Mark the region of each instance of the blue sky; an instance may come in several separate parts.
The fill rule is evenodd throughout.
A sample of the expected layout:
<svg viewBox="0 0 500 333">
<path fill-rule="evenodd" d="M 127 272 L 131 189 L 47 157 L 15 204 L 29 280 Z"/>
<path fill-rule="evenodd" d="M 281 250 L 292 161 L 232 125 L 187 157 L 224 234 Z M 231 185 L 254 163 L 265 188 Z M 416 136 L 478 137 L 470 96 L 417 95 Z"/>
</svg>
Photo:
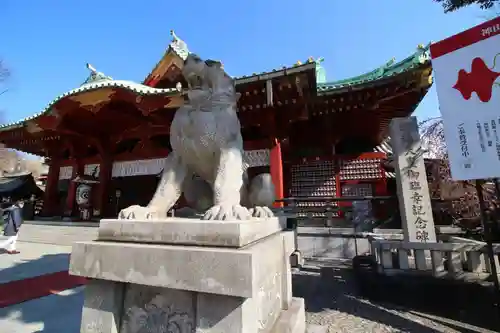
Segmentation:
<svg viewBox="0 0 500 333">
<path fill-rule="evenodd" d="M 38 112 L 57 96 L 80 85 L 89 75 L 85 65 L 88 61 L 100 71 L 116 79 L 142 81 L 160 58 L 170 40 L 169 29 L 174 29 L 179 37 L 186 41 L 192 51 L 205 58 L 221 59 L 230 75 L 244 75 L 292 64 L 299 60 L 322 56 L 329 80 L 337 80 L 367 72 L 383 64 L 393 57 L 401 59 L 414 52 L 418 44 L 438 40 L 480 23 L 489 14 L 472 7 L 450 14 L 444 14 L 441 7 L 431 0 L 366 0 L 362 1 L 326 0 L 311 2 L 291 0 L 271 0 L 233 1 L 225 0 L 178 2 L 155 0 L 130 1 L 106 0 L 67 1 L 59 0 L 29 1 L 24 0 L 1 0 L 0 5 L 0 26 L 2 33 L 0 40 L 0 56 L 10 68 L 12 75 L 8 83 L 9 92 L 0 97 L 0 109 L 4 110 L 6 121 L 11 122 Z M 419 117 L 438 116 L 437 97 L 433 88 L 416 112 Z"/>
</svg>

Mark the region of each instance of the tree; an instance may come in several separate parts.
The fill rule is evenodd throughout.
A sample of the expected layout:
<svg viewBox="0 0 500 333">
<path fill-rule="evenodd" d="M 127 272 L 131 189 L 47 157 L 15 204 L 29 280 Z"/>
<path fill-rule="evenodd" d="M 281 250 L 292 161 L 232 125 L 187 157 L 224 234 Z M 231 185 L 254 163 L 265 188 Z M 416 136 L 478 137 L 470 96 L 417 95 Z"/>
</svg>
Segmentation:
<svg viewBox="0 0 500 333">
<path fill-rule="evenodd" d="M 480 227 L 480 210 L 474 181 L 456 181 L 452 180 L 449 164 L 448 155 L 444 134 L 443 122 L 441 117 L 435 117 L 423 121 L 419 124 L 422 141 L 428 151 L 428 158 L 433 159 L 428 161 L 426 167 L 428 176 L 430 193 L 435 197 L 440 197 L 446 205 L 448 212 L 458 220 L 459 225 L 468 230 Z M 487 206 L 491 209 L 498 210 L 498 199 L 494 184 L 490 180 L 482 184 L 484 198 Z"/>
<path fill-rule="evenodd" d="M 500 4 L 500 0 L 433 0 L 436 2 L 440 3 L 443 7 L 446 13 L 452 12 L 467 6 L 475 4 L 478 5 L 482 9 L 488 10 L 493 8 L 496 5 Z"/>
<path fill-rule="evenodd" d="M 4 145 L 0 143 L 0 177 L 5 172 L 7 172 L 13 168 L 15 164 L 15 152 L 9 151 Z M 6 66 L 4 62 L 0 59 L 0 95 L 3 95 L 8 90 L 2 86 L 9 77 L 10 73 Z M 3 122 L 3 112 L 0 116 L 0 122 Z"/>
<path fill-rule="evenodd" d="M 2 86 L 10 75 L 10 71 L 8 69 L 5 65 L 3 61 L 0 58 L 0 87 Z M 4 89 L 0 89 L 0 95 L 1 95 L 8 91 L 7 90 L 5 87 Z"/>
<path fill-rule="evenodd" d="M 426 147 L 427 153 L 427 158 L 438 159 L 447 159 L 447 149 L 444 134 L 443 123 L 441 117 L 434 117 L 425 120 L 420 123 L 419 126 L 423 143 Z"/>
<path fill-rule="evenodd" d="M 0 177 L 5 173 L 28 172 L 32 173 L 34 177 L 38 177 L 43 171 L 43 164 L 41 159 L 28 159 L 20 153 L 5 146 L 4 144 L 0 143 Z M 4 86 L 10 75 L 10 71 L 3 61 L 0 58 L 0 96 L 6 93 L 9 89 Z M 0 110 L 0 123 L 4 121 L 3 114 Z"/>
</svg>

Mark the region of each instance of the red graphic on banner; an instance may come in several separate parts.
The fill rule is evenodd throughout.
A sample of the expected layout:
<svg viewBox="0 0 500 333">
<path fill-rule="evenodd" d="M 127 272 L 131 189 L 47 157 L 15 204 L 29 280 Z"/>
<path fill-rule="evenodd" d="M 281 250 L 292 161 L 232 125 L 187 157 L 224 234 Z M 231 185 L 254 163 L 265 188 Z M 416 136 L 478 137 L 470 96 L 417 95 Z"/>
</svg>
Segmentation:
<svg viewBox="0 0 500 333">
<path fill-rule="evenodd" d="M 458 74 L 458 79 L 453 88 L 457 89 L 462 95 L 465 100 L 469 100 L 471 98 L 472 92 L 476 92 L 477 95 L 480 101 L 487 102 L 491 99 L 493 86 L 495 85 L 494 81 L 500 76 L 500 74 L 491 70 L 479 56 L 473 59 L 471 67 L 471 72 L 469 73 L 463 69 L 460 70 Z"/>
</svg>

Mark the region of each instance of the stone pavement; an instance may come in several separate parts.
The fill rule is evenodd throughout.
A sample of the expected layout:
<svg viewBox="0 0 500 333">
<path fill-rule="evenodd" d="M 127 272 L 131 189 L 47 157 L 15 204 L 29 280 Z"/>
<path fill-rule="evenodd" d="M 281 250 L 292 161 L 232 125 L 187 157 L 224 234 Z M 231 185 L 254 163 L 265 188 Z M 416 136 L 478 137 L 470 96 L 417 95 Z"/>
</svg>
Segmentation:
<svg viewBox="0 0 500 333">
<path fill-rule="evenodd" d="M 451 318 L 386 304 L 376 304 L 363 299 L 358 295 L 348 267 L 337 264 L 326 267 L 327 263 L 306 266 L 304 270 L 294 273 L 293 280 L 294 296 L 306 298 L 307 323 L 328 327 L 328 333 L 385 332 L 416 332 L 420 333 L 453 332 L 500 332 L 500 329 L 489 330 Z M 83 302 L 83 286 L 49 296 L 0 309 L 0 332 L 19 333 L 45 332 L 50 333 L 75 333 L 79 331 L 81 309 Z M 31 243 L 19 243 L 19 249 L 23 252 L 18 256 L 0 255 L 0 283 L 67 269 L 70 247 Z"/>
<path fill-rule="evenodd" d="M 335 270 L 321 269 L 321 273 L 304 271 L 294 274 L 294 294 L 306 298 L 308 324 L 322 325 L 309 332 L 323 332 L 322 327 L 328 327 L 327 333 L 358 333 L 400 332 L 433 333 L 477 332 L 485 333 L 496 332 L 450 319 L 386 305 L 377 305 L 357 297 L 350 282 L 343 279 L 343 273 Z M 12 333 L 32 333 L 36 332 L 59 333 L 75 333 L 79 331 L 81 309 L 83 302 L 83 286 L 71 290 L 5 308 L 0 310 L 0 331 Z"/>
<path fill-rule="evenodd" d="M 78 288 L 67 290 L 60 293 L 33 300 L 12 306 L 0 309 L 0 332 L 11 333 L 33 333 L 37 332 L 52 333 L 75 333 L 79 332 L 80 324 L 81 309 L 83 305 L 83 286 Z"/>
<path fill-rule="evenodd" d="M 4 283 L 36 276 L 67 270 L 69 265 L 69 255 L 72 247 L 47 244 L 33 243 L 18 242 L 17 249 L 22 253 L 14 255 L 9 255 L 5 253 L 0 253 L 0 283 Z"/>
<path fill-rule="evenodd" d="M 364 299 L 359 296 L 349 267 L 337 263 L 329 267 L 319 264 L 306 266 L 304 270 L 294 273 L 293 288 L 293 294 L 297 297 L 304 297 L 306 304 L 306 319 L 309 324 L 316 324 L 327 326 L 329 333 L 339 333 L 343 332 L 356 333 L 410 332 L 427 333 L 443 332 L 447 333 L 464 332 L 479 332 L 483 333 L 500 332 L 500 326 L 494 330 L 490 330 L 453 319 L 422 312 L 389 304 L 376 304 Z"/>
</svg>

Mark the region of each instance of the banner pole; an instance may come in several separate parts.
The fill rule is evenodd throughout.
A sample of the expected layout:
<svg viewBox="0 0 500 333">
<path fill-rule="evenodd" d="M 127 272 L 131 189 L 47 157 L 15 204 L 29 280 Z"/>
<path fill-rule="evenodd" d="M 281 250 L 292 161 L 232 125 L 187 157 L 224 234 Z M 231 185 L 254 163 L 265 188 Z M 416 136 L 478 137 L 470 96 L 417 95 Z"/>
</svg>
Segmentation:
<svg viewBox="0 0 500 333">
<path fill-rule="evenodd" d="M 487 212 L 486 206 L 484 200 L 482 184 L 483 184 L 483 180 L 476 180 L 475 183 L 480 209 L 483 228 L 484 237 L 486 241 L 486 245 L 487 253 L 490 264 L 491 270 L 491 274 L 493 278 L 494 290 L 496 301 L 496 307 L 500 312 L 500 283 L 495 261 L 495 255 L 493 250 L 493 246 L 491 234 L 487 217 Z"/>
</svg>

